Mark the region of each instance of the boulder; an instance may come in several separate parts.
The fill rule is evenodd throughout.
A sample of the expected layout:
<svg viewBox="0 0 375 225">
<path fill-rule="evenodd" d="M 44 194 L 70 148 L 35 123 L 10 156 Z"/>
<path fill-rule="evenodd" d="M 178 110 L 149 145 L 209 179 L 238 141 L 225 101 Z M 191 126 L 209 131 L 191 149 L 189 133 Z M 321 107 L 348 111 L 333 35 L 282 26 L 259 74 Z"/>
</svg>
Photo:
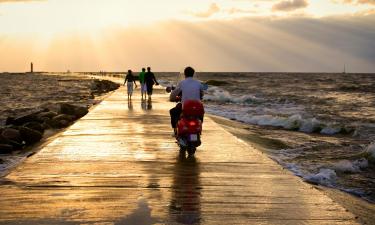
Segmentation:
<svg viewBox="0 0 375 225">
<path fill-rule="evenodd" d="M 1 135 L 3 138 L 21 143 L 22 141 L 21 134 L 20 136 L 20 131 L 16 129 L 12 128 L 6 128 L 2 131 Z"/>
<path fill-rule="evenodd" d="M 0 155 L 3 154 L 8 154 L 12 152 L 13 151 L 13 147 L 12 145 L 4 144 L 0 144 Z"/>
<path fill-rule="evenodd" d="M 38 118 L 48 118 L 52 119 L 54 117 L 58 115 L 58 113 L 51 111 L 47 111 L 49 112 L 42 112 L 37 115 Z"/>
<path fill-rule="evenodd" d="M 6 125 L 13 125 L 20 126 L 26 123 L 35 121 L 36 119 L 37 121 L 37 115 L 44 110 L 38 110 L 40 111 L 25 114 L 14 118 L 15 117 L 8 117 L 6 120 Z"/>
<path fill-rule="evenodd" d="M 56 120 L 58 121 L 65 120 L 71 122 L 75 120 L 75 116 L 71 115 L 63 114 L 59 114 L 61 115 L 58 115 L 52 118 L 52 120 Z"/>
<path fill-rule="evenodd" d="M 48 130 L 48 127 L 56 129 L 63 128 L 60 125 L 60 124 L 59 120 L 58 120 L 49 119 L 44 122 L 44 127 L 47 127 Z"/>
<path fill-rule="evenodd" d="M 9 140 L 5 138 L 1 135 L 0 136 L 0 144 L 9 144 Z"/>
<path fill-rule="evenodd" d="M 30 122 L 23 125 L 23 127 L 25 127 L 29 128 L 33 130 L 35 130 L 41 133 L 45 132 L 44 131 L 44 129 L 41 123 L 35 122 Z"/>
<path fill-rule="evenodd" d="M 9 140 L 9 145 L 10 145 L 12 146 L 14 150 L 19 150 L 23 149 L 24 145 L 24 143 L 22 141 L 20 142 Z"/>
<path fill-rule="evenodd" d="M 60 109 L 59 113 L 61 114 L 65 114 L 75 116 L 76 119 L 80 118 L 84 116 L 88 113 L 88 109 L 85 107 L 73 105 L 65 103 L 61 104 L 60 105 Z"/>
<path fill-rule="evenodd" d="M 39 142 L 42 138 L 42 133 L 38 131 L 25 127 L 21 127 L 20 130 L 19 129 L 22 138 L 26 143 L 27 144 L 33 144 Z"/>
<path fill-rule="evenodd" d="M 59 122 L 61 127 L 64 128 L 64 127 L 68 127 L 69 126 L 71 122 L 66 120 L 60 120 Z"/>
<path fill-rule="evenodd" d="M 48 117 L 38 117 L 38 120 L 36 120 L 40 123 L 44 123 L 46 121 L 52 119 Z"/>
</svg>

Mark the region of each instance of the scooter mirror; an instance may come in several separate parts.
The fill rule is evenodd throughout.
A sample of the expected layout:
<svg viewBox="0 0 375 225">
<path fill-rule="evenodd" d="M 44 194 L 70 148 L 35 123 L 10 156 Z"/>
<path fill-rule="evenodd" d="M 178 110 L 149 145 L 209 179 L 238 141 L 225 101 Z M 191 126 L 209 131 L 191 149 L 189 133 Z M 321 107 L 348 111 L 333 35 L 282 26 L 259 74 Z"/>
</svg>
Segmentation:
<svg viewBox="0 0 375 225">
<path fill-rule="evenodd" d="M 168 93 L 172 92 L 175 88 L 174 86 L 170 86 L 166 88 L 166 92 Z"/>
</svg>

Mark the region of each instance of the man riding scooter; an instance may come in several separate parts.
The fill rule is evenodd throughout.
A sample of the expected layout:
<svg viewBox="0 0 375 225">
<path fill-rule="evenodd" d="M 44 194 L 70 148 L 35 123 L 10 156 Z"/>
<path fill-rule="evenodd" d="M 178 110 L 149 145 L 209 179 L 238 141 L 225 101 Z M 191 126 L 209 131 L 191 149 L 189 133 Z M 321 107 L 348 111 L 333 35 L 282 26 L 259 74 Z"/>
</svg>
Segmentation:
<svg viewBox="0 0 375 225">
<path fill-rule="evenodd" d="M 182 107 L 184 103 L 188 100 L 193 100 L 200 101 L 203 97 L 203 89 L 201 83 L 193 78 L 195 71 L 192 67 L 186 67 L 184 71 L 185 79 L 179 83 L 175 89 L 171 92 L 170 97 L 170 101 L 177 101 L 180 96 L 181 98 L 181 103 L 178 103 L 175 107 L 170 110 L 171 122 L 172 127 L 175 131 L 176 130 L 176 126 L 182 112 Z M 202 119 L 203 121 L 203 117 L 202 115 Z"/>
<path fill-rule="evenodd" d="M 185 80 L 181 81 L 173 91 L 170 96 L 170 101 L 182 101 L 179 103 L 175 107 L 170 110 L 172 128 L 174 129 L 174 135 L 181 150 L 185 150 L 191 155 L 195 153 L 196 147 L 201 145 L 200 135 L 201 135 L 204 112 L 203 104 L 201 102 L 203 95 L 203 91 L 202 84 L 198 81 L 193 78 L 195 72 L 193 68 L 188 67 L 184 70 Z"/>
</svg>

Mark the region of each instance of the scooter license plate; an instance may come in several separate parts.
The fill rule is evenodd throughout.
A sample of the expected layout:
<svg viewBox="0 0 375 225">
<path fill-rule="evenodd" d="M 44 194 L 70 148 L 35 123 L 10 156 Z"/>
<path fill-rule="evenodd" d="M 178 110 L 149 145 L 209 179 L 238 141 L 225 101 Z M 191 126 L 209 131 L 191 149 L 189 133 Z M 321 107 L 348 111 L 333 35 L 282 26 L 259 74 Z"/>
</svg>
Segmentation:
<svg viewBox="0 0 375 225">
<path fill-rule="evenodd" d="M 190 137 L 190 141 L 198 141 L 198 135 L 196 134 L 191 134 Z"/>
</svg>

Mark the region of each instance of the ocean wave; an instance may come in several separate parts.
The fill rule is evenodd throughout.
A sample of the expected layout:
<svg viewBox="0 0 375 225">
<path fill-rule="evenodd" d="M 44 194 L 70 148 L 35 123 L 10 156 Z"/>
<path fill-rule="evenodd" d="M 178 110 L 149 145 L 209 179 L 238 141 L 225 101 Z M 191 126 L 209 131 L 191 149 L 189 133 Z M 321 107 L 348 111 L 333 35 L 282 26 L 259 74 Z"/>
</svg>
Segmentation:
<svg viewBox="0 0 375 225">
<path fill-rule="evenodd" d="M 356 173 L 360 172 L 364 169 L 368 167 L 368 160 L 363 158 L 353 161 L 347 160 L 342 160 L 334 164 L 333 167 L 336 172 L 351 173 Z"/>
<path fill-rule="evenodd" d="M 159 78 L 158 83 L 163 87 L 170 87 L 173 86 L 171 85 L 176 86 L 176 84 L 174 82 L 166 80 L 160 79 Z"/>
<path fill-rule="evenodd" d="M 307 133 L 319 133 L 327 135 L 332 135 L 340 133 L 349 129 L 344 126 L 337 124 L 333 122 L 329 123 L 321 121 L 315 118 L 304 118 L 301 114 L 296 114 L 289 116 L 267 115 L 250 115 L 242 111 L 234 112 L 227 112 L 221 111 L 217 109 L 211 109 L 208 105 L 207 112 L 212 113 L 216 115 L 222 116 L 242 122 L 249 124 L 257 125 L 262 126 L 271 126 L 276 127 L 283 128 L 287 130 L 293 130 L 302 132 Z"/>
<path fill-rule="evenodd" d="M 337 178 L 337 174 L 336 174 L 335 170 L 329 169 L 327 169 L 321 168 L 318 173 L 305 176 L 304 178 L 306 181 L 318 184 L 320 184 L 331 187 L 333 186 Z"/>
<path fill-rule="evenodd" d="M 210 101 L 220 103 L 228 103 L 245 104 L 249 104 L 262 102 L 265 101 L 252 95 L 234 96 L 232 95 L 227 91 L 217 87 L 209 87 L 207 91 L 207 93 L 204 97 L 205 102 L 206 101 Z"/>
</svg>

